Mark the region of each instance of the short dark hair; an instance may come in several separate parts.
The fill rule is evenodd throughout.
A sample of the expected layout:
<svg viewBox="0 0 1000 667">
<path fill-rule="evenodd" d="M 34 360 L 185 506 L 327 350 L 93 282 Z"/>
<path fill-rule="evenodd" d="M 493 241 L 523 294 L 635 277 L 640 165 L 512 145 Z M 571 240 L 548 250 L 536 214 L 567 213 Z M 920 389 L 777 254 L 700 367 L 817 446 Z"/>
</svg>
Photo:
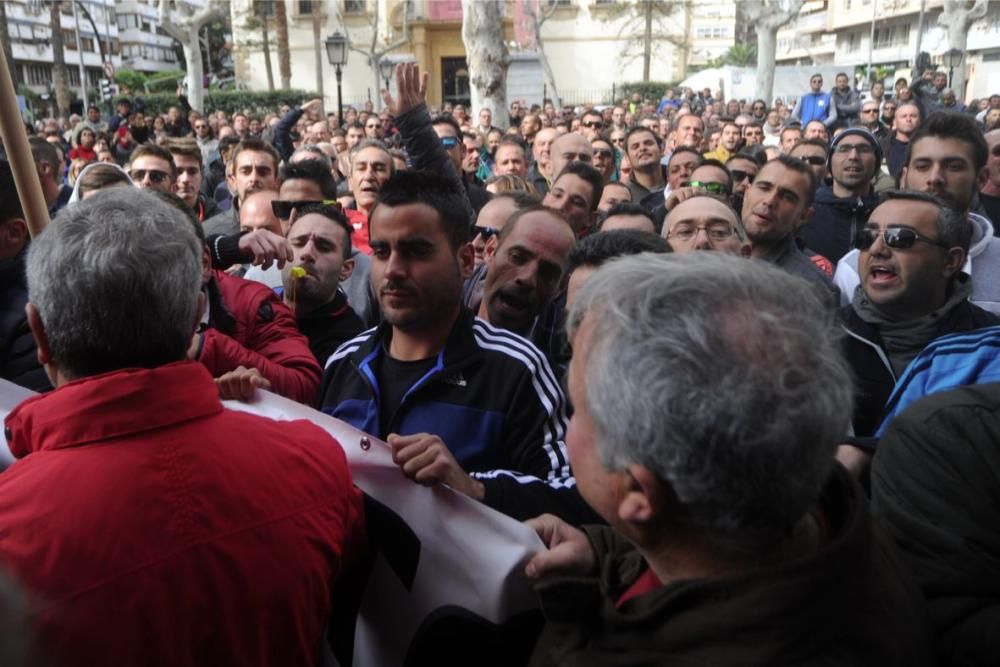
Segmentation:
<svg viewBox="0 0 1000 667">
<path fill-rule="evenodd" d="M 649 219 L 655 229 L 657 225 L 649 210 L 640 205 L 629 202 L 619 202 L 610 208 L 599 222 L 598 227 L 600 231 L 606 220 L 614 216 L 622 215 L 625 216 L 641 216 Z"/>
<path fill-rule="evenodd" d="M 653 233 L 630 229 L 623 229 L 592 234 L 580 240 L 569 253 L 567 274 L 582 266 L 596 268 L 613 259 L 623 256 L 639 254 L 644 252 L 661 253 L 668 253 L 672 251 L 665 239 Z"/>
<path fill-rule="evenodd" d="M 145 143 L 137 146 L 129 157 L 129 167 L 136 159 L 146 156 L 151 156 L 156 157 L 168 162 L 172 178 L 176 178 L 176 165 L 172 153 L 167 149 L 159 145 L 151 143 Z"/>
<path fill-rule="evenodd" d="M 731 194 L 732 188 L 732 176 L 724 163 L 719 160 L 712 158 L 714 159 L 705 159 L 699 164 L 697 168 L 707 167 L 715 167 L 720 169 L 727 175 L 727 189 Z"/>
<path fill-rule="evenodd" d="M 281 181 L 295 180 L 297 179 L 310 181 L 319 186 L 324 199 L 335 199 L 337 194 L 337 185 L 332 176 L 331 172 L 318 160 L 303 160 L 293 163 L 286 163 L 280 168 L 279 175 Z"/>
<path fill-rule="evenodd" d="M 520 137 L 515 135 L 505 134 L 498 145 L 498 151 L 500 146 L 511 145 L 518 146 L 526 157 L 529 155 L 528 144 Z"/>
<path fill-rule="evenodd" d="M 433 117 L 431 123 L 432 126 L 441 125 L 448 125 L 454 129 L 456 137 L 462 139 L 463 133 L 460 125 L 453 115 L 445 113 Z"/>
<path fill-rule="evenodd" d="M 930 114 L 924 122 L 915 131 L 907 145 L 905 157 L 905 165 L 909 166 L 912 153 L 912 147 L 921 139 L 928 137 L 935 137 L 947 139 L 953 139 L 970 144 L 972 151 L 973 165 L 977 174 L 985 167 L 988 159 L 989 149 L 983 133 L 978 124 L 973 117 L 962 113 L 947 111 L 937 111 Z"/>
<path fill-rule="evenodd" d="M 518 190 L 509 190 L 496 193 L 491 197 L 490 201 L 497 199 L 504 198 L 511 199 L 518 209 L 539 205 L 541 203 L 541 199 L 531 192 Z"/>
<path fill-rule="evenodd" d="M 696 155 L 699 161 L 699 166 L 704 159 L 702 153 L 698 150 L 689 146 L 680 146 L 675 148 L 668 159 L 668 166 L 673 161 L 674 157 L 684 153 L 690 153 Z"/>
<path fill-rule="evenodd" d="M 564 174 L 573 174 L 586 181 L 591 185 L 593 194 L 590 210 L 595 211 L 602 197 L 604 184 L 603 177 L 599 171 L 591 165 L 580 161 L 574 161 L 567 164 L 560 173 L 553 180 L 553 186 Z"/>
<path fill-rule="evenodd" d="M 917 201 L 931 204 L 938 208 L 938 217 L 936 223 L 936 227 L 940 243 L 947 247 L 960 247 L 968 253 L 973 232 L 973 227 L 966 213 L 962 211 L 946 200 L 930 193 L 906 190 L 888 190 L 882 192 L 879 197 L 879 205 L 891 200 L 902 200 Z"/>
<path fill-rule="evenodd" d="M 352 253 L 351 240 L 353 230 L 341 208 L 337 205 L 316 204 L 310 203 L 296 208 L 297 213 L 295 218 L 289 226 L 287 235 L 290 235 L 295 223 L 302 217 L 308 214 L 318 214 L 326 218 L 334 223 L 344 231 L 346 240 L 344 244 L 343 253 L 344 260 L 350 258 Z"/>
<path fill-rule="evenodd" d="M 274 162 L 274 168 L 276 172 L 281 159 L 277 151 L 270 143 L 260 139 L 249 137 L 240 141 L 230 156 L 230 162 L 234 165 L 240 153 L 245 151 L 262 152 L 271 156 Z"/>
<path fill-rule="evenodd" d="M 36 164 L 41 163 L 45 163 L 50 165 L 56 173 L 57 177 L 61 177 L 63 166 L 60 164 L 59 155 L 55 147 L 49 142 L 43 138 L 35 136 L 30 136 L 28 140 L 33 160 Z"/>
<path fill-rule="evenodd" d="M 779 164 L 792 171 L 805 176 L 808 180 L 809 186 L 804 198 L 806 207 L 811 206 L 817 185 L 815 174 L 807 163 L 802 160 L 781 154 L 771 160 L 766 164 Z M 761 170 L 768 165 L 764 165 Z"/>
<path fill-rule="evenodd" d="M 444 232 L 454 251 L 470 241 L 471 213 L 466 193 L 457 187 L 457 183 L 445 177 L 424 170 L 402 170 L 392 175 L 382 188 L 369 215 L 369 221 L 373 220 L 379 206 L 395 207 L 411 204 L 424 204 L 437 212 Z"/>
<path fill-rule="evenodd" d="M 629 141 L 633 135 L 643 132 L 651 134 L 654 138 L 657 144 L 657 146 L 662 148 L 662 139 L 650 128 L 643 127 L 638 125 L 627 132 L 625 139 L 626 153 L 627 155 Z"/>
<path fill-rule="evenodd" d="M 796 145 L 792 150 L 802 146 L 815 146 L 823 149 L 825 155 L 829 155 L 830 147 L 829 143 L 823 141 L 818 139 L 804 139 L 799 142 Z"/>
</svg>

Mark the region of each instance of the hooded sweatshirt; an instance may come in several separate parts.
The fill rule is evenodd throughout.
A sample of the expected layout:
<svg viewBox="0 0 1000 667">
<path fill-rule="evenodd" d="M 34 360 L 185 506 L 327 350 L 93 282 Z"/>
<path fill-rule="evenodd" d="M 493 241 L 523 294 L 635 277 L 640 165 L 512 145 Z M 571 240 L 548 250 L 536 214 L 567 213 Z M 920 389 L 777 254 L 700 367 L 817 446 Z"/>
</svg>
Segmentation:
<svg viewBox="0 0 1000 667">
<path fill-rule="evenodd" d="M 975 213 L 969 213 L 968 217 L 973 226 L 973 231 L 967 261 L 962 270 L 972 278 L 972 290 L 970 301 L 980 307 L 995 314 L 1000 314 L 1000 238 L 993 236 L 993 226 L 988 219 Z M 849 305 L 860 280 L 858 266 L 859 251 L 855 249 L 846 254 L 837 264 L 834 280 L 835 285 L 840 289 L 841 305 Z"/>
<path fill-rule="evenodd" d="M 854 248 L 855 238 L 857 229 L 866 224 L 871 212 L 877 204 L 878 199 L 874 192 L 862 197 L 855 196 L 843 198 L 835 196 L 832 186 L 823 186 L 817 191 L 813 205 L 814 212 L 810 220 L 798 230 L 798 235 L 809 249 L 825 257 L 835 264 L 846 254 Z"/>
</svg>

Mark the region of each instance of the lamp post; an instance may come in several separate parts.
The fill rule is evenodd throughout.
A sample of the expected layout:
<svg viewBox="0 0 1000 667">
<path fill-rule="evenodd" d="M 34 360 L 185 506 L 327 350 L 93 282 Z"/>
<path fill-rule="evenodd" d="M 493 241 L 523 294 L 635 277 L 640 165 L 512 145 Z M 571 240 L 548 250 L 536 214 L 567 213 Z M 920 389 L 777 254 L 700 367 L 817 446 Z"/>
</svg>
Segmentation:
<svg viewBox="0 0 1000 667">
<path fill-rule="evenodd" d="M 945 64 L 949 70 L 948 83 L 949 89 L 952 85 L 953 70 L 957 66 L 961 64 L 964 55 L 962 51 L 956 48 L 952 48 L 944 53 L 943 59 Z"/>
<path fill-rule="evenodd" d="M 342 67 L 347 63 L 347 38 L 338 31 L 336 31 L 325 40 L 325 44 L 329 63 L 335 67 L 335 71 L 337 84 L 337 102 L 339 126 L 343 127 L 344 118 L 342 104 Z"/>
<path fill-rule="evenodd" d="M 379 70 L 382 78 L 385 84 L 385 90 L 388 91 L 394 67 L 394 63 L 387 57 L 383 57 L 379 63 Z"/>
</svg>

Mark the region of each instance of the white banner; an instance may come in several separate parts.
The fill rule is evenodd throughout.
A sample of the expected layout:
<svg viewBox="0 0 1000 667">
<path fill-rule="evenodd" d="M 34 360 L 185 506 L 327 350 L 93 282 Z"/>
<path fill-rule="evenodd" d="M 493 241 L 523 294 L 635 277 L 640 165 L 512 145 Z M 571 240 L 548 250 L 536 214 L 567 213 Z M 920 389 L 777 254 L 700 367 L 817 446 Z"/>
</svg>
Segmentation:
<svg viewBox="0 0 1000 667">
<path fill-rule="evenodd" d="M 538 605 L 529 580 L 522 574 L 527 558 L 544 547 L 535 532 L 526 526 L 446 487 L 425 488 L 407 480 L 392 461 L 388 445 L 320 412 L 268 392 L 261 392 L 252 403 L 225 401 L 226 407 L 279 420 L 308 419 L 330 433 L 343 447 L 357 487 L 389 509 L 378 518 L 379 529 L 369 516 L 369 530 L 373 540 L 398 546 L 377 557 L 364 590 L 354 638 L 353 666 L 414 664 L 413 644 L 429 647 L 419 637 L 444 632 L 448 617 L 483 626 L 500 626 Z M 0 419 L 32 392 L 0 379 Z M 392 536 L 383 533 L 396 516 L 403 521 Z M 11 458 L 3 439 L 0 456 Z"/>
</svg>

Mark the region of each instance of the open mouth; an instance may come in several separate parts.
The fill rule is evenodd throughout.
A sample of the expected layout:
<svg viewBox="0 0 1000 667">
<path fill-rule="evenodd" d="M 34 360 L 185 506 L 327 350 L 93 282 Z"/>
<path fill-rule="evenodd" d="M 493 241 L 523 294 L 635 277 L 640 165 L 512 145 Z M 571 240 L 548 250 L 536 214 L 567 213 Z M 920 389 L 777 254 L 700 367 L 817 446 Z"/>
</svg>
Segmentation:
<svg viewBox="0 0 1000 667">
<path fill-rule="evenodd" d="M 896 272 L 890 268 L 881 266 L 877 266 L 870 269 L 869 273 L 871 280 L 871 284 L 876 285 L 880 285 L 894 281 L 897 277 Z"/>
</svg>

